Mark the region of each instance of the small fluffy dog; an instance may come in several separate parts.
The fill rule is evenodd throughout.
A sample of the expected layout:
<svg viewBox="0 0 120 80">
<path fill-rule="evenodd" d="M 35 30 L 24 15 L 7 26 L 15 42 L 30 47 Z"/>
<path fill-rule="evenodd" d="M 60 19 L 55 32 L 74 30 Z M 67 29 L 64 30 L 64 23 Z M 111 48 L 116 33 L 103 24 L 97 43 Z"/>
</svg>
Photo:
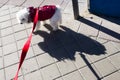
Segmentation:
<svg viewBox="0 0 120 80">
<path fill-rule="evenodd" d="M 53 29 L 53 31 L 54 31 L 58 30 L 58 26 L 61 24 L 62 20 L 62 18 L 60 6 L 56 5 L 47 5 L 37 8 L 31 7 L 25 8 L 21 10 L 18 12 L 17 11 L 16 17 L 18 21 L 20 24 L 33 22 L 34 20 L 35 15 L 36 13 L 36 9 L 39 9 L 39 13 L 38 22 L 36 26 L 36 30 L 38 30 L 40 26 L 40 21 L 43 21 L 43 24 L 47 23 L 44 21 L 49 20 L 50 21 L 50 25 Z"/>
</svg>

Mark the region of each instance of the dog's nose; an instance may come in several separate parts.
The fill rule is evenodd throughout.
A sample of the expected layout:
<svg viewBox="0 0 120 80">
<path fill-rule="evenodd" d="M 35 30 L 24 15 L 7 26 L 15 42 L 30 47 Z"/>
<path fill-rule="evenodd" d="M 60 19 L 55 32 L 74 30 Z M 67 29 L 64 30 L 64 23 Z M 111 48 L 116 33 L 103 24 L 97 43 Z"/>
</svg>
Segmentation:
<svg viewBox="0 0 120 80">
<path fill-rule="evenodd" d="M 24 23 L 19 23 L 22 24 Z"/>
</svg>

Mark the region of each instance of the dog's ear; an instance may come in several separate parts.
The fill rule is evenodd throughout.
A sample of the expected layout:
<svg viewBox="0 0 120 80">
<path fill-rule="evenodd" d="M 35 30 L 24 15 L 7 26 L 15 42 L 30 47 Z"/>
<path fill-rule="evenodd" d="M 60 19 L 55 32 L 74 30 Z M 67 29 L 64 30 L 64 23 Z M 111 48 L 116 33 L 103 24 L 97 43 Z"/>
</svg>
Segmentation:
<svg viewBox="0 0 120 80">
<path fill-rule="evenodd" d="M 34 7 L 32 6 L 27 8 L 29 12 L 30 11 L 33 11 Z"/>
<path fill-rule="evenodd" d="M 34 10 L 35 10 L 33 6 L 29 7 L 27 9 L 29 13 L 28 20 L 28 22 L 32 22 L 33 20 L 34 14 Z"/>
</svg>

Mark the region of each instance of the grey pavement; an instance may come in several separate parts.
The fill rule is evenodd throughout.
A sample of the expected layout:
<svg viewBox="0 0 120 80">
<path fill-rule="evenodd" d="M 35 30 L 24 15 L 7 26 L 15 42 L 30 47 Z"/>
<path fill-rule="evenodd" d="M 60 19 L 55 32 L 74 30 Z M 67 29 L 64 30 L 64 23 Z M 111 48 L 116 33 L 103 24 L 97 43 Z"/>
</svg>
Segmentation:
<svg viewBox="0 0 120 80">
<path fill-rule="evenodd" d="M 17 21 L 15 17 L 16 12 L 25 7 L 32 6 L 41 6 L 47 4 L 57 4 L 61 6 L 62 10 L 62 20 L 63 22 L 59 28 L 59 31 L 55 32 L 51 32 L 48 25 L 44 25 L 48 28 L 41 26 L 40 30 L 34 33 L 29 51 L 20 71 L 19 76 L 19 80 L 120 80 L 120 25 L 120 20 L 116 18 L 106 17 L 97 16 L 86 12 L 86 0 L 78 0 L 79 6 L 80 15 L 84 17 L 78 20 L 75 20 L 73 15 L 72 0 L 0 0 L 0 80 L 12 80 L 16 73 L 18 67 L 21 50 L 30 33 L 32 27 L 32 23 L 30 24 L 24 24 L 22 25 L 17 23 Z"/>
</svg>

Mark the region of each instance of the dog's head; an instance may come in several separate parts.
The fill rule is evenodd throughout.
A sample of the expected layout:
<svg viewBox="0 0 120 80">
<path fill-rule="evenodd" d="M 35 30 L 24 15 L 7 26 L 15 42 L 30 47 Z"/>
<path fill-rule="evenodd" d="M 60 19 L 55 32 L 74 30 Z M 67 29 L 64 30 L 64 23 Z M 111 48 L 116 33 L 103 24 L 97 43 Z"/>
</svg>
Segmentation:
<svg viewBox="0 0 120 80">
<path fill-rule="evenodd" d="M 29 9 L 25 8 L 23 9 L 18 12 L 17 11 L 16 17 L 18 21 L 18 23 L 23 24 L 24 23 L 28 23 L 29 21 L 29 16 L 30 12 L 29 14 Z"/>
</svg>

